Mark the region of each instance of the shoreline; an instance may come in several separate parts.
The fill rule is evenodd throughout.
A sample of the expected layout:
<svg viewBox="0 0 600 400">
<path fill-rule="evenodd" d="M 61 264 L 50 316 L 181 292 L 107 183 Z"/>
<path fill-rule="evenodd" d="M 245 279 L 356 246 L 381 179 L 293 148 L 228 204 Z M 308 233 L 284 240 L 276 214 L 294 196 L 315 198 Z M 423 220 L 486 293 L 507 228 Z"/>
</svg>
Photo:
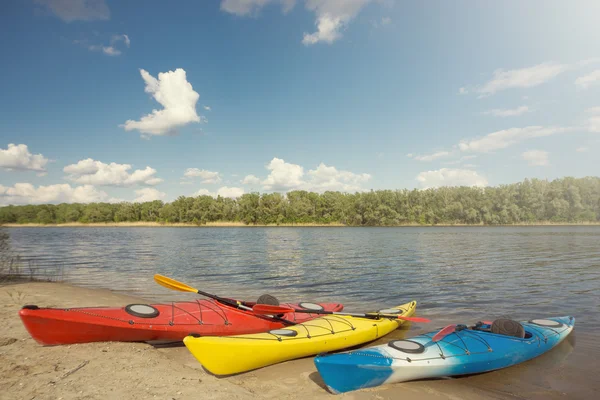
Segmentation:
<svg viewBox="0 0 600 400">
<path fill-rule="evenodd" d="M 116 398 L 142 398 L 197 399 L 200 392 L 203 399 L 214 400 L 235 398 L 239 400 L 280 399 L 302 400 L 308 398 L 318 400 L 336 399 L 371 400 L 413 399 L 440 400 L 463 399 L 467 400 L 484 399 L 507 400 L 517 398 L 563 399 L 566 394 L 569 398 L 593 398 L 599 388 L 595 378 L 594 360 L 600 355 L 596 343 L 596 334 L 578 333 L 576 348 L 574 334 L 549 353 L 526 363 L 494 372 L 453 379 L 426 380 L 387 385 L 334 396 L 324 388 L 311 357 L 291 361 L 233 376 L 219 378 L 206 373 L 184 346 L 159 346 L 141 343 L 102 342 L 60 346 L 41 346 L 30 337 L 18 317 L 18 310 L 25 304 L 59 307 L 92 306 L 122 306 L 132 303 L 154 303 L 146 300 L 102 289 L 83 288 L 62 283 L 27 283 L 0 285 L 0 317 L 6 322 L 0 326 L 0 355 L 4 361 L 0 365 L 0 391 L 10 398 L 78 398 L 95 399 Z M 422 324 L 397 330 L 376 342 L 364 345 L 382 344 L 394 339 L 401 339 L 431 330 L 433 326 Z"/>
<path fill-rule="evenodd" d="M 237 228 L 242 227 L 246 228 L 269 227 L 324 227 L 337 228 L 341 227 L 356 228 L 386 228 L 409 227 L 542 227 L 565 226 L 600 226 L 600 221 L 596 222 L 579 222 L 575 223 L 551 222 L 520 223 L 516 224 L 499 224 L 495 225 L 473 224 L 403 224 L 387 226 L 363 226 L 347 225 L 340 223 L 321 224 L 319 223 L 305 223 L 259 224 L 246 224 L 242 222 L 210 222 L 201 225 L 190 223 L 172 223 L 150 222 L 120 222 L 98 223 L 82 223 L 78 222 L 55 224 L 27 223 L 22 224 L 16 223 L 12 223 L 0 224 L 0 228 L 23 228 L 68 227 L 125 227 L 129 228 L 136 227 L 167 227 L 196 228 L 233 227 Z"/>
</svg>

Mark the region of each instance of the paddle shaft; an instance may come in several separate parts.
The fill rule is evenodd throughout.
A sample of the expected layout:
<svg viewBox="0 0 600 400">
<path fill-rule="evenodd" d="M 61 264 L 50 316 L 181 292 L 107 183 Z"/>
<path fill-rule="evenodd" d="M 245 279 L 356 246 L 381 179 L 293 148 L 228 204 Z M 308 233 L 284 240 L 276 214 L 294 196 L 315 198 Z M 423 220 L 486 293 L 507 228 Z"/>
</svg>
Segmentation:
<svg viewBox="0 0 600 400">
<path fill-rule="evenodd" d="M 172 290 L 188 292 L 193 292 L 212 299 L 224 304 L 247 311 L 251 312 L 254 310 L 241 302 L 225 298 L 199 290 L 176 280 L 159 274 L 154 274 L 154 280 L 159 284 Z M 295 325 L 295 323 L 280 317 L 272 315 L 270 316 L 265 315 L 263 317 L 283 323 L 285 325 Z M 281 313 L 272 313 L 276 315 Z"/>
<path fill-rule="evenodd" d="M 242 303 L 244 302 L 237 302 L 233 300 L 228 299 L 199 290 L 196 290 L 198 294 L 206 297 L 211 298 L 222 303 L 238 308 L 248 311 L 252 311 L 252 308 L 247 306 Z"/>
<path fill-rule="evenodd" d="M 308 313 L 312 313 L 330 315 L 339 315 L 356 317 L 367 318 L 386 318 L 401 319 L 405 319 L 410 320 L 411 317 L 405 317 L 401 315 L 391 314 L 369 313 L 357 313 L 345 312 L 321 311 L 315 312 L 308 310 L 295 310 L 295 312 Z"/>
<path fill-rule="evenodd" d="M 253 312 L 252 308 L 245 305 L 241 302 L 238 302 L 207 293 L 199 290 L 196 290 L 198 294 L 208 297 L 220 302 L 243 310 Z M 288 326 L 295 325 L 295 323 L 280 317 L 274 315 L 270 316 L 264 316 L 264 317 L 278 321 Z"/>
<path fill-rule="evenodd" d="M 271 314 L 288 312 L 307 313 L 326 315 L 338 315 L 368 318 L 387 318 L 400 319 L 417 322 L 429 322 L 428 319 L 415 317 L 406 317 L 401 315 L 395 314 L 369 313 L 362 313 L 340 312 L 320 310 L 294 309 L 283 307 L 257 304 L 253 308 L 254 313 Z"/>
</svg>

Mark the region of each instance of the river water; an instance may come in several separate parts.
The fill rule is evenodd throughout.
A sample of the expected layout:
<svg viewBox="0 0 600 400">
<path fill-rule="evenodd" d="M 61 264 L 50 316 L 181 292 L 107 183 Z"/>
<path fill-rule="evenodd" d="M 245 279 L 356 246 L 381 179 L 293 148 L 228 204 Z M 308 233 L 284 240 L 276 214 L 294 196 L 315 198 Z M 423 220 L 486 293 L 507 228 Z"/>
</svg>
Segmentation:
<svg viewBox="0 0 600 400">
<path fill-rule="evenodd" d="M 328 301 L 345 303 L 347 310 L 364 311 L 392 306 L 416 299 L 419 314 L 440 320 L 466 323 L 503 316 L 521 319 L 566 315 L 575 315 L 579 331 L 592 331 L 600 327 L 600 227 L 495 227 L 295 228 L 53 228 L 9 228 L 11 253 L 20 255 L 26 270 L 31 263 L 35 275 L 49 274 L 61 267 L 64 281 L 82 286 L 102 287 L 141 296 L 156 301 L 190 298 L 191 294 L 172 292 L 155 284 L 152 277 L 155 272 L 172 277 L 207 292 L 252 300 L 264 293 L 271 293 L 283 301 Z"/>
</svg>

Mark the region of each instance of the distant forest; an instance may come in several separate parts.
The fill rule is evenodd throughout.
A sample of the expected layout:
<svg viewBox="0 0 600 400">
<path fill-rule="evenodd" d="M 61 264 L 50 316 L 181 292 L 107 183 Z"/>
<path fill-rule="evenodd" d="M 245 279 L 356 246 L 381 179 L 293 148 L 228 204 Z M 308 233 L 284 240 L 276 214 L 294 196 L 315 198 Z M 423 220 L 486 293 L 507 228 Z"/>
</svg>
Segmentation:
<svg viewBox="0 0 600 400">
<path fill-rule="evenodd" d="M 275 193 L 262 194 L 250 193 L 235 199 L 208 196 L 186 197 L 182 196 L 170 203 L 159 201 L 140 203 L 104 203 L 8 206 L 0 208 L 0 223 L 34 223 L 47 224 L 77 222 L 88 223 L 148 221 L 152 222 L 205 224 L 209 222 L 241 222 L 247 224 L 285 224 L 304 223 L 327 224 L 333 223 L 354 226 L 391 226 L 409 224 L 433 225 L 438 224 L 483 224 L 487 225 L 548 222 L 567 223 L 600 222 L 600 177 L 573 178 L 567 177 L 551 181 L 532 179 L 518 183 L 485 188 L 467 187 L 445 187 L 423 190 L 382 190 L 354 193 L 326 192 L 322 194 L 304 191 L 292 191 L 285 194 Z"/>
</svg>

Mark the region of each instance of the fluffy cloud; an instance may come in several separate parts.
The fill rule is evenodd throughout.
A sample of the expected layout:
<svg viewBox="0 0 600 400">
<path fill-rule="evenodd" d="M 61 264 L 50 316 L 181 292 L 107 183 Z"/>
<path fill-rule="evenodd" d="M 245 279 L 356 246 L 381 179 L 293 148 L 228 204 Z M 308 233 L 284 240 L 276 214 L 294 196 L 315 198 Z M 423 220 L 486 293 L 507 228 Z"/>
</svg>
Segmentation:
<svg viewBox="0 0 600 400">
<path fill-rule="evenodd" d="M 135 190 L 136 197 L 134 200 L 134 202 L 142 203 L 157 200 L 161 200 L 166 197 L 166 193 L 160 191 L 155 188 L 142 188 L 144 189 Z"/>
<path fill-rule="evenodd" d="M 482 86 L 474 90 L 484 96 L 495 94 L 496 92 L 512 88 L 528 88 L 540 85 L 552 79 L 558 75 L 568 70 L 571 66 L 550 62 L 540 64 L 526 68 L 509 70 L 497 69 L 493 74 L 493 78 Z"/>
<path fill-rule="evenodd" d="M 414 159 L 418 161 L 424 161 L 428 162 L 431 161 L 448 156 L 450 153 L 446 151 L 441 151 L 428 155 L 418 156 L 414 156 Z M 413 157 L 412 154 L 408 157 Z"/>
<path fill-rule="evenodd" d="M 108 46 L 104 47 L 103 45 L 102 50 L 102 52 L 107 55 L 112 56 L 117 56 L 121 54 L 122 54 L 122 52 L 114 47 L 112 46 Z"/>
<path fill-rule="evenodd" d="M 459 143 L 460 150 L 464 151 L 481 152 L 483 153 L 505 148 L 517 143 L 530 139 L 539 137 L 543 137 L 570 131 L 573 128 L 533 126 L 522 128 L 512 128 L 491 133 L 481 138 L 470 140 L 465 140 Z"/>
<path fill-rule="evenodd" d="M 486 186 L 488 183 L 487 179 L 481 176 L 474 170 L 462 169 L 455 169 L 443 168 L 438 170 L 421 172 L 417 177 L 417 180 L 423 188 L 431 188 L 443 186 Z"/>
<path fill-rule="evenodd" d="M 449 165 L 454 165 L 461 164 L 466 161 L 473 159 L 477 157 L 476 155 L 467 155 L 461 157 L 457 160 L 445 162 L 444 164 Z M 468 166 L 466 165 L 470 165 L 472 166 L 474 164 L 467 164 L 463 166 L 466 167 Z"/>
<path fill-rule="evenodd" d="M 220 183 L 221 179 L 219 172 L 215 172 L 206 170 L 201 170 L 197 168 L 188 168 L 184 174 L 185 177 L 192 178 L 197 177 L 201 178 L 201 183 L 207 184 Z"/>
<path fill-rule="evenodd" d="M 363 190 L 361 185 L 370 180 L 371 176 L 365 173 L 361 174 L 357 174 L 347 171 L 339 171 L 335 167 L 326 165 L 322 162 L 316 169 L 310 170 L 305 177 L 304 168 L 299 165 L 288 163 L 281 159 L 273 158 L 266 168 L 271 171 L 269 175 L 262 183 L 264 190 L 280 191 L 303 190 L 318 192 L 333 191 L 353 192 Z M 256 177 L 250 175 L 251 179 Z"/>
<path fill-rule="evenodd" d="M 592 132 L 600 132 L 600 107 L 594 107 L 586 110 L 587 113 L 592 115 L 588 118 L 588 129 Z"/>
<path fill-rule="evenodd" d="M 334 166 L 326 166 L 323 162 L 314 170 L 309 170 L 308 174 L 310 178 L 308 182 L 307 181 L 308 190 L 318 192 L 332 191 L 353 192 L 360 191 L 362 190 L 361 185 L 371 179 L 370 175 L 365 173 L 361 174 L 357 174 L 347 171 L 338 171 Z"/>
<path fill-rule="evenodd" d="M 34 155 L 29 152 L 27 145 L 23 144 L 8 144 L 7 150 L 0 148 L 0 168 L 4 168 L 8 170 L 29 170 L 41 172 L 45 172 L 45 167 L 49 160 L 41 154 Z"/>
<path fill-rule="evenodd" d="M 131 43 L 130 38 L 125 34 L 122 34 L 118 35 L 113 35 L 111 39 L 111 45 L 113 45 L 122 41 L 126 46 L 127 47 L 129 48 Z"/>
<path fill-rule="evenodd" d="M 482 114 L 489 115 L 490 115 L 498 117 L 503 117 L 518 116 L 523 114 L 529 112 L 529 108 L 526 106 L 521 106 L 515 109 L 493 109 L 485 112 Z"/>
<path fill-rule="evenodd" d="M 205 195 L 217 198 L 219 196 L 229 198 L 237 198 L 243 195 L 245 192 L 243 188 L 233 187 L 229 187 L 225 186 L 218 189 L 216 193 L 210 191 L 206 189 L 201 189 L 196 192 L 193 196 L 200 196 Z"/>
<path fill-rule="evenodd" d="M 257 177 L 253 175 L 247 175 L 241 182 L 242 184 L 249 185 L 253 185 L 258 184 L 260 183 L 260 179 Z"/>
<path fill-rule="evenodd" d="M 277 158 L 273 158 L 266 168 L 271 171 L 268 177 L 262 182 L 264 189 L 268 190 L 281 191 L 297 189 L 304 185 L 302 178 L 304 174 L 304 169 L 299 165 L 288 163 L 281 159 Z"/>
<path fill-rule="evenodd" d="M 233 187 L 229 187 L 225 186 L 220 188 L 217 191 L 217 195 L 222 197 L 235 198 L 242 196 L 244 194 L 244 190 L 243 188 Z"/>
<path fill-rule="evenodd" d="M 531 150 L 525 152 L 521 155 L 524 160 L 527 161 L 530 166 L 545 166 L 549 165 L 548 155 L 549 153 L 545 151 L 539 150 Z"/>
<path fill-rule="evenodd" d="M 194 91 L 192 86 L 187 80 L 185 70 L 181 69 L 158 74 L 158 79 L 155 78 L 146 71 L 141 68 L 140 72 L 143 79 L 146 84 L 145 91 L 153 96 L 156 101 L 164 107 L 162 110 L 153 110 L 152 113 L 142 117 L 139 121 L 129 120 L 121 125 L 126 131 L 137 130 L 146 135 L 165 135 L 174 132 L 176 128 L 186 125 L 193 122 L 197 123 L 201 122 L 201 118 L 196 111 L 196 104 L 200 96 Z"/>
<path fill-rule="evenodd" d="M 281 3 L 284 14 L 288 12 L 295 6 L 295 0 L 225 0 L 221 0 L 221 10 L 230 13 L 240 16 L 256 15 L 260 9 L 269 3 Z"/>
<path fill-rule="evenodd" d="M 580 77 L 576 79 L 575 83 L 578 87 L 582 89 L 586 89 L 593 85 L 595 85 L 600 84 L 600 69 L 598 69 L 586 75 Z"/>
<path fill-rule="evenodd" d="M 321 42 L 327 43 L 331 44 L 342 36 L 341 32 L 370 0 L 306 0 L 306 8 L 310 11 L 314 12 L 316 17 L 315 24 L 317 30 L 313 33 L 304 33 L 302 43 L 308 46 Z M 256 16 L 261 9 L 268 4 L 281 4 L 284 13 L 288 12 L 295 6 L 295 0 L 221 0 L 221 10 L 230 13 L 240 16 Z M 381 18 L 381 25 L 388 25 L 392 19 L 388 17 Z"/>
<path fill-rule="evenodd" d="M 113 35 L 110 40 L 110 45 L 98 44 L 91 44 L 87 39 L 81 40 L 75 40 L 72 42 L 86 48 L 91 51 L 97 52 L 101 52 L 106 55 L 111 56 L 117 56 L 122 54 L 122 51 L 117 48 L 122 46 L 120 46 L 120 42 L 123 42 L 126 47 L 129 48 L 131 42 L 127 34 L 121 34 L 117 35 Z"/>
<path fill-rule="evenodd" d="M 6 187 L 0 184 L 0 204 L 4 205 L 15 204 L 47 204 L 70 203 L 83 203 L 113 201 L 106 193 L 97 189 L 91 185 L 86 185 L 73 187 L 68 184 L 60 184 L 35 187 L 29 183 L 18 183 L 11 187 Z"/>
<path fill-rule="evenodd" d="M 35 3 L 45 6 L 50 11 L 65 22 L 70 22 L 78 20 L 84 21 L 103 20 L 108 20 L 110 17 L 110 11 L 104 0 L 35 0 Z"/>
<path fill-rule="evenodd" d="M 62 170 L 68 174 L 67 179 L 77 183 L 94 185 L 115 186 L 130 186 L 138 184 L 149 185 L 155 185 L 161 183 L 163 180 L 155 176 L 156 170 L 148 166 L 142 170 L 136 170 L 131 173 L 128 171 L 133 167 L 128 164 L 122 164 L 112 163 L 108 164 L 89 158 L 67 166 Z"/>
<path fill-rule="evenodd" d="M 342 1 L 336 0 L 306 0 L 306 8 L 315 12 L 316 16 L 315 24 L 318 30 L 312 34 L 304 33 L 302 43 L 308 46 L 321 42 L 331 44 L 342 36 L 341 30 L 346 27 L 349 23 L 370 0 L 346 0 Z"/>
</svg>

